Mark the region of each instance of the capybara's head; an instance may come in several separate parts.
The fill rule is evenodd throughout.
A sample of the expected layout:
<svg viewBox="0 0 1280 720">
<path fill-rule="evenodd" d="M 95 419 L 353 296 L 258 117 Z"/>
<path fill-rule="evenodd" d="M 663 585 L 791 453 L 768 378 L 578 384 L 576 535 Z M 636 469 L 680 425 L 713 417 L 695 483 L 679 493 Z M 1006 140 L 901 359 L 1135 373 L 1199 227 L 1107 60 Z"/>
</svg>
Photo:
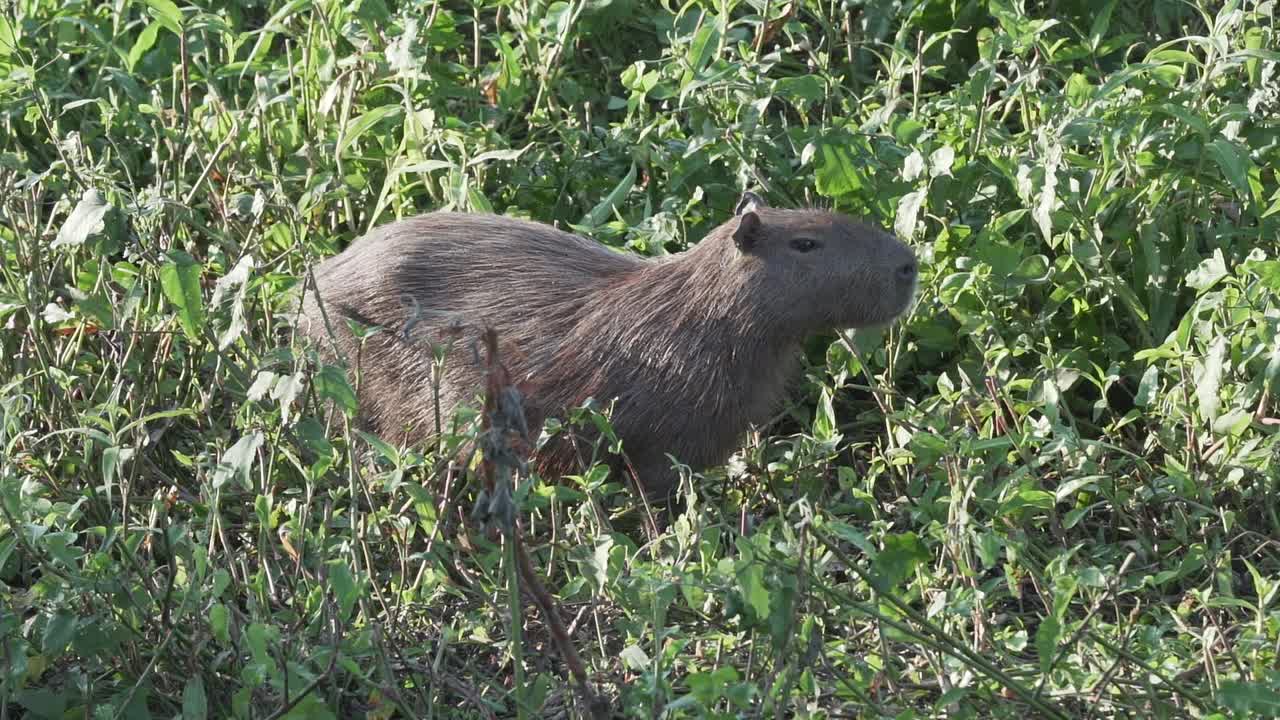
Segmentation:
<svg viewBox="0 0 1280 720">
<path fill-rule="evenodd" d="M 768 207 L 760 197 L 748 191 L 739 202 L 734 217 L 715 231 L 708 239 L 724 245 L 732 260 L 749 278 L 748 287 L 773 296 L 759 298 L 778 321 L 804 333 L 887 324 L 905 311 L 913 300 L 917 283 L 917 261 L 911 250 L 891 234 L 838 213 L 811 209 L 788 210 Z"/>
</svg>

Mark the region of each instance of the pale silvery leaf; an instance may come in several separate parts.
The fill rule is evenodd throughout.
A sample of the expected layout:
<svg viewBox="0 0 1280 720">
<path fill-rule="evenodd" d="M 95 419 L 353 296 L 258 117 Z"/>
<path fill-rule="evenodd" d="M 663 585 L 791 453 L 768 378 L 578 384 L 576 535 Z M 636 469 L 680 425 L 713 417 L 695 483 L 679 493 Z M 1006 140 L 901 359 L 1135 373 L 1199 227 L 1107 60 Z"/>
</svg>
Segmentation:
<svg viewBox="0 0 1280 720">
<path fill-rule="evenodd" d="M 914 237 L 918 214 L 925 201 L 926 193 L 922 190 L 917 190 L 905 195 L 899 200 L 895 222 L 895 231 L 900 238 L 907 239 Z"/>
<path fill-rule="evenodd" d="M 1052 223 L 1051 212 L 1056 206 L 1056 194 L 1057 176 L 1056 172 L 1062 156 L 1062 148 L 1055 143 L 1049 149 L 1044 161 L 1044 178 L 1038 200 L 1032 212 L 1033 217 L 1040 229 L 1046 243 L 1052 245 Z"/>
<path fill-rule="evenodd" d="M 255 261 L 251 255 L 245 255 L 240 259 L 232 270 L 216 281 L 215 287 L 210 305 L 216 307 L 221 304 L 227 291 L 245 283 L 255 266 Z"/>
<path fill-rule="evenodd" d="M 55 324 L 73 319 L 74 315 L 55 303 L 48 303 L 42 313 L 42 317 L 45 322 L 51 324 Z"/>
<path fill-rule="evenodd" d="M 911 182 L 920 176 L 923 171 L 925 165 L 923 156 L 918 151 L 914 151 L 905 159 L 902 172 L 904 181 Z"/>
<path fill-rule="evenodd" d="M 251 386 L 247 392 L 247 398 L 251 401 L 256 401 L 264 397 L 274 384 L 278 376 L 272 372 L 263 370 L 259 372 Z"/>
<path fill-rule="evenodd" d="M 936 177 L 946 175 L 951 175 L 951 171 L 954 161 L 955 154 L 953 149 L 949 146 L 942 146 L 936 150 L 930 155 L 929 162 L 931 176 Z"/>
<path fill-rule="evenodd" d="M 101 230 L 104 216 L 110 206 L 97 190 L 89 189 L 84 194 L 60 230 L 51 247 L 76 246 L 82 245 L 89 236 Z"/>
<path fill-rule="evenodd" d="M 1214 343 L 1204 361 L 1203 369 L 1197 381 L 1195 389 L 1200 411 L 1201 418 L 1211 422 L 1217 419 L 1221 400 L 1219 393 L 1223 371 L 1223 367 L 1226 351 L 1226 339 L 1220 336 Z"/>
</svg>

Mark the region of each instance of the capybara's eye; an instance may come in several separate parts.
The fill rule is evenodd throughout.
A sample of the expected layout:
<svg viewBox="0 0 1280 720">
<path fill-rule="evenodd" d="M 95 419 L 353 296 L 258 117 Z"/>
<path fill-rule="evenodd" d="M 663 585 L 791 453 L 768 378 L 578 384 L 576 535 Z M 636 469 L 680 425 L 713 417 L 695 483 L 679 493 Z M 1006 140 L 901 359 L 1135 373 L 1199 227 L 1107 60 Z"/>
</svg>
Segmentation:
<svg viewBox="0 0 1280 720">
<path fill-rule="evenodd" d="M 809 238 L 796 238 L 791 240 L 790 245 L 792 248 L 800 252 L 809 252 L 818 248 L 820 245 L 816 240 Z"/>
</svg>

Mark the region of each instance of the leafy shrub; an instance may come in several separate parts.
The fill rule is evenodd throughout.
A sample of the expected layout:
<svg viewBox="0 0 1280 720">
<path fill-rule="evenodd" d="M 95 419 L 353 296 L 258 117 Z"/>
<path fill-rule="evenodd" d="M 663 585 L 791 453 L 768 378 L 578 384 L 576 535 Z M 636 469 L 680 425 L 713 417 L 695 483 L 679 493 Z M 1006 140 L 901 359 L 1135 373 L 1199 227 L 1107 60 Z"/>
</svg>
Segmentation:
<svg viewBox="0 0 1280 720">
<path fill-rule="evenodd" d="M 647 543 L 623 483 L 602 471 L 524 487 L 517 497 L 536 557 L 595 683 L 626 716 L 1253 717 L 1280 713 L 1276 397 L 1279 366 L 1280 76 L 1274 3 L 1056 2 L 1047 10 L 1005 0 L 914 3 L 735 0 L 677 6 L 618 0 L 475 2 L 31 2 L 7 4 L 0 22 L 0 444 L 0 715 L 119 717 L 541 716 L 582 712 L 544 623 L 510 592 L 514 571 L 500 544 L 459 529 L 473 491 L 443 460 L 475 430 L 463 427 L 442 447 L 396 449 L 352 426 L 356 387 L 292 340 L 291 301 L 306 287 L 308 267 L 378 224 L 438 207 L 536 217 L 651 256 L 685 248 L 725 218 L 742 188 L 759 188 L 780 205 L 827 205 L 895 227 L 925 261 L 918 307 L 891 330 L 814 340 L 794 404 L 725 467 L 691 479 L 686 508 Z"/>
</svg>

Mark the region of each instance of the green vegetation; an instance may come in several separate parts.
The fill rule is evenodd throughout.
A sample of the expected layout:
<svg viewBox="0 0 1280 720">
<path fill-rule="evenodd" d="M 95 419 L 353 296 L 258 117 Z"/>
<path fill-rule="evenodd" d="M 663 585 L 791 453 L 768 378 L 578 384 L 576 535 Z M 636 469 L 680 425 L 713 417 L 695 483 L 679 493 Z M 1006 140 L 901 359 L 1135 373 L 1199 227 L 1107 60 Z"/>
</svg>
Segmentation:
<svg viewBox="0 0 1280 720">
<path fill-rule="evenodd" d="M 1024 10 L 1020 1 L 723 0 L 685 5 L 624 0 L 409 2 L 375 0 L 16 0 L 0 14 L 0 718 L 583 716 L 561 658 L 533 604 L 512 598 L 515 576 L 503 545 L 450 520 L 470 512 L 471 489 L 446 505 L 434 448 L 393 449 L 325 416 L 325 403 L 349 407 L 351 385 L 292 342 L 290 308 L 309 267 L 376 225 L 438 207 L 534 216 L 649 255 L 680 249 L 726 218 L 742 188 L 760 189 L 775 205 L 827 205 L 895 227 L 924 260 L 919 307 L 890 331 L 815 340 L 790 413 L 749 441 L 728 468 L 697 480 L 687 509 L 650 543 L 633 517 L 614 526 L 598 509 L 633 505 L 621 481 L 598 471 L 518 493 L 528 545 L 596 687 L 626 717 L 1263 717 L 1280 712 L 1280 82 L 1275 2 L 1059 1 Z"/>
</svg>

